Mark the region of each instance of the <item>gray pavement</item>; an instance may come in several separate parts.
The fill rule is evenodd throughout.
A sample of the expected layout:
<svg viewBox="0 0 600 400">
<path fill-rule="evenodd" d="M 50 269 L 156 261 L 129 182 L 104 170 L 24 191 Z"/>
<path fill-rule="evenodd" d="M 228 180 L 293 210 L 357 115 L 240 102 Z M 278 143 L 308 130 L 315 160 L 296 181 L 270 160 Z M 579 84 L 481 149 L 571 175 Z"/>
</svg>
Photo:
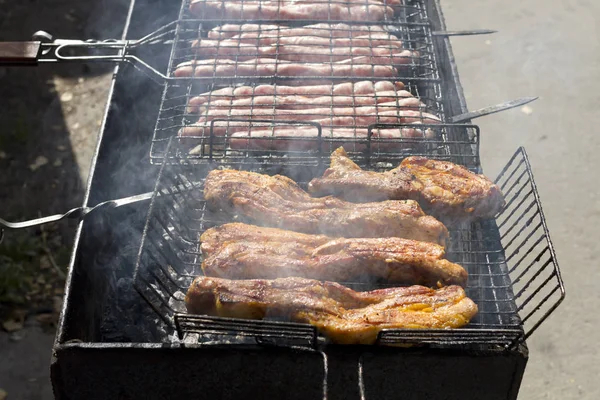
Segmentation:
<svg viewBox="0 0 600 400">
<path fill-rule="evenodd" d="M 441 0 L 449 29 L 491 28 L 500 32 L 489 36 L 454 38 L 452 43 L 469 108 L 473 109 L 524 96 L 540 96 L 539 100 L 530 104 L 531 110 L 515 110 L 483 118 L 477 121 L 482 131 L 482 164 L 486 173 L 494 178 L 519 145 L 525 146 L 530 158 L 567 290 L 566 300 L 529 340 L 530 356 L 519 399 L 600 399 L 600 356 L 594 337 L 598 338 L 600 297 L 596 286 L 600 276 L 599 262 L 595 253 L 600 223 L 600 136 L 594 131 L 600 124 L 600 112 L 596 109 L 600 104 L 600 2 L 579 0 L 563 1 L 536 0 L 507 2 L 498 0 Z"/>
<path fill-rule="evenodd" d="M 34 321 L 29 321 L 24 329 L 10 335 L 0 331 L 0 400 L 4 400 L 1 391 L 5 392 L 7 400 L 49 400 L 53 399 L 51 383 L 49 377 L 49 366 L 52 346 L 54 339 L 54 335 L 43 331 Z"/>
</svg>

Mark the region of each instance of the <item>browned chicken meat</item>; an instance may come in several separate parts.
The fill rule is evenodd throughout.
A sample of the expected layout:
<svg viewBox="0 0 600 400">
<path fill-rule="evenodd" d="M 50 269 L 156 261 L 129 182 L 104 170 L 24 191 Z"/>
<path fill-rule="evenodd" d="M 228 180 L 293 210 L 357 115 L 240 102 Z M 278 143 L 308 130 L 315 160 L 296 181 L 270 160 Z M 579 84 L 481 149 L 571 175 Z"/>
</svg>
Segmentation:
<svg viewBox="0 0 600 400">
<path fill-rule="evenodd" d="M 268 228 L 238 223 L 232 223 L 209 229 L 200 236 L 203 258 L 202 268 L 205 275 L 233 279 L 301 277 L 342 282 L 358 281 L 363 282 L 384 281 L 388 283 L 418 284 L 427 286 L 450 285 L 454 284 L 466 286 L 467 272 L 459 265 L 443 259 L 445 252 L 443 247 L 436 244 L 392 237 L 388 238 L 333 238 L 322 235 L 311 235 L 273 228 Z"/>
<path fill-rule="evenodd" d="M 461 166 L 445 161 L 434 160 L 421 157 L 408 157 L 395 169 L 381 173 L 363 170 L 349 158 L 343 148 L 339 148 L 331 155 L 331 164 L 322 177 L 313 179 L 309 184 L 308 189 L 311 194 L 322 196 L 332 194 L 347 200 L 356 202 L 395 199 L 410 199 L 417 200 L 424 210 L 447 223 L 494 216 L 504 207 L 504 198 L 499 187 L 483 175 L 476 174 Z"/>
<path fill-rule="evenodd" d="M 448 234 L 446 227 L 433 217 L 425 215 L 416 201 L 387 201 L 372 203 L 355 204 L 332 197 L 313 198 L 290 179 L 279 175 L 271 176 L 252 172 L 233 170 L 213 170 L 206 177 L 204 191 L 204 196 L 210 208 L 241 217 L 248 222 L 306 233 L 318 233 L 332 236 L 355 237 L 399 237 L 444 245 Z"/>
<path fill-rule="evenodd" d="M 312 324 L 334 343 L 349 344 L 373 344 L 382 329 L 441 329 L 458 328 L 467 324 L 477 314 L 477 307 L 460 286 L 449 286 L 436 290 L 420 286 L 382 289 L 366 292 L 357 292 L 339 284 L 301 278 L 284 278 L 272 280 L 233 280 L 205 277 L 195 278 L 188 291 L 185 301 L 189 313 L 217 316 L 253 319 L 262 319 L 268 317 L 282 317 L 294 321 Z"/>
</svg>

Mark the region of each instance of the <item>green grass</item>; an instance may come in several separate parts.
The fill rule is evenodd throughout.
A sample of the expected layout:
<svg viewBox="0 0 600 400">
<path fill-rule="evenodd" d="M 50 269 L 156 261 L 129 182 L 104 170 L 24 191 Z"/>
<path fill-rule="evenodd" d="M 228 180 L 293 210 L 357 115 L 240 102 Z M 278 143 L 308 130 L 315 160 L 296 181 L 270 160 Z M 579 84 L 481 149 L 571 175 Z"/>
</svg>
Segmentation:
<svg viewBox="0 0 600 400">
<path fill-rule="evenodd" d="M 25 279 L 27 275 L 22 265 L 14 263 L 10 258 L 0 255 L 0 303 L 6 303 L 21 304 L 25 303 L 25 298 L 22 293 L 26 292 L 27 288 L 27 280 Z"/>
<path fill-rule="evenodd" d="M 29 288 L 32 275 L 36 273 L 34 262 L 41 252 L 41 240 L 38 236 L 32 235 L 26 231 L 6 231 L 5 234 L 4 242 L 0 244 L 0 303 L 13 303 L 20 304 L 25 302 L 25 294 Z"/>
<path fill-rule="evenodd" d="M 0 126 L 3 127 L 0 131 L 0 150 L 5 150 L 9 151 L 16 148 L 26 145 L 30 138 L 32 129 L 31 128 L 30 116 L 22 110 L 20 110 L 10 115 L 0 115 Z"/>
<path fill-rule="evenodd" d="M 54 296 L 62 294 L 70 253 L 69 247 L 61 244 L 56 231 L 47 231 L 42 232 L 32 229 L 26 230 L 9 230 L 5 232 L 5 239 L 0 245 L 0 319 L 19 310 L 28 310 L 34 312 L 40 309 L 46 309 L 52 306 Z M 52 258 L 56 264 L 56 269 L 51 262 L 48 254 L 52 254 Z M 42 258 L 47 258 L 43 263 Z"/>
</svg>

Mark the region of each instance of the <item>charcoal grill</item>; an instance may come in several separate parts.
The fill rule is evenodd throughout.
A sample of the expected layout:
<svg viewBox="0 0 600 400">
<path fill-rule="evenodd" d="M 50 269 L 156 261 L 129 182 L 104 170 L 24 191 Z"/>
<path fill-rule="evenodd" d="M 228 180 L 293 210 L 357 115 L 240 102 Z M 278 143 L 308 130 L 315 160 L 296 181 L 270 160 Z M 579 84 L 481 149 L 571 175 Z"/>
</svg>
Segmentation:
<svg viewBox="0 0 600 400">
<path fill-rule="evenodd" d="M 150 205 L 141 203 L 93 215 L 78 227 L 67 282 L 65 301 L 53 353 L 51 371 L 55 396 L 59 399 L 86 398 L 185 398 L 190 397 L 336 399 L 404 398 L 516 399 L 527 360 L 526 340 L 562 301 L 564 290 L 526 152 L 520 148 L 497 179 L 509 203 L 496 220 L 483 221 L 453 230 L 449 258 L 464 265 L 470 274 L 468 293 L 479 305 L 480 314 L 468 327 L 454 331 L 387 330 L 381 334 L 376 346 L 339 346 L 327 344 L 311 326 L 278 321 L 244 321 L 182 314 L 178 294 L 197 271 L 197 232 L 217 222 L 202 208 L 201 179 L 210 168 L 224 166 L 291 175 L 302 182 L 324 170 L 333 143 L 327 141 L 326 126 L 312 125 L 318 132 L 316 150 L 289 154 L 273 151 L 258 151 L 251 146 L 234 152 L 228 150 L 228 138 L 213 134 L 178 139 L 179 130 L 195 121 L 185 109 L 191 94 L 220 88 L 225 84 L 284 84 L 292 78 L 239 75 L 187 79 L 172 76 L 177 62 L 195 60 L 189 49 L 192 40 L 203 39 L 215 25 L 241 21 L 188 17 L 186 0 L 181 7 L 168 1 L 140 0 L 131 3 L 122 42 L 103 45 L 119 53 L 103 61 L 118 61 L 84 202 L 87 207 L 107 200 L 155 190 Z M 446 32 L 441 9 L 437 0 L 409 0 L 385 25 L 419 55 L 395 75 L 443 121 L 429 127 L 435 135 L 426 139 L 399 139 L 400 151 L 386 151 L 386 143 L 370 134 L 349 140 L 352 158 L 365 168 L 385 171 L 409 154 L 421 154 L 462 164 L 480 173 L 477 126 L 449 124 L 451 117 L 468 112 L 452 51 Z M 138 48 L 138 58 L 126 57 L 128 39 L 152 32 L 168 32 L 151 45 Z M 333 82 L 361 80 L 360 76 L 327 77 Z M 402 128 L 403 124 L 385 125 L 374 123 L 365 129 Z M 274 21 L 297 27 L 314 21 Z M 249 126 L 273 125 L 272 121 L 251 120 Z M 148 85 L 148 75 L 161 84 Z M 291 120 L 285 123 L 303 125 L 303 121 Z M 222 123 L 237 122 L 227 117 Z"/>
</svg>

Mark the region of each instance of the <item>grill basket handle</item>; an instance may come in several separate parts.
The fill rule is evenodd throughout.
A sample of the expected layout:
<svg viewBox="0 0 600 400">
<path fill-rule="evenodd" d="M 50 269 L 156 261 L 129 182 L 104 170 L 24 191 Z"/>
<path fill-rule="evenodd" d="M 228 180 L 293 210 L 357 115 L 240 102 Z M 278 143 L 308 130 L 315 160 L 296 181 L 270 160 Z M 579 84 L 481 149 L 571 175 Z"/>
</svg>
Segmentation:
<svg viewBox="0 0 600 400">
<path fill-rule="evenodd" d="M 138 57 L 131 53 L 132 50 L 144 45 L 170 43 L 175 32 L 176 20 L 163 26 L 149 34 L 137 40 L 117 40 L 113 39 L 101 40 L 88 40 L 54 39 L 52 35 L 44 31 L 39 31 L 33 34 L 32 41 L 14 42 L 0 42 L 0 66 L 33 66 L 43 62 L 107 62 L 120 63 L 125 62 L 133 64 L 158 83 L 177 78 L 168 77 Z"/>
<path fill-rule="evenodd" d="M 81 220 L 91 213 L 103 210 L 120 207 L 126 205 L 143 201 L 150 200 L 152 196 L 152 192 L 145 193 L 119 199 L 102 202 L 92 207 L 80 207 L 74 208 L 63 214 L 57 214 L 40 218 L 18 222 L 10 222 L 0 218 L 0 244 L 4 237 L 4 228 L 13 229 L 22 229 L 41 225 L 66 219 L 77 219 Z"/>
<path fill-rule="evenodd" d="M 0 66 L 33 66 L 37 65 L 39 56 L 41 52 L 41 41 L 26 41 L 24 42 L 0 42 Z"/>
</svg>

